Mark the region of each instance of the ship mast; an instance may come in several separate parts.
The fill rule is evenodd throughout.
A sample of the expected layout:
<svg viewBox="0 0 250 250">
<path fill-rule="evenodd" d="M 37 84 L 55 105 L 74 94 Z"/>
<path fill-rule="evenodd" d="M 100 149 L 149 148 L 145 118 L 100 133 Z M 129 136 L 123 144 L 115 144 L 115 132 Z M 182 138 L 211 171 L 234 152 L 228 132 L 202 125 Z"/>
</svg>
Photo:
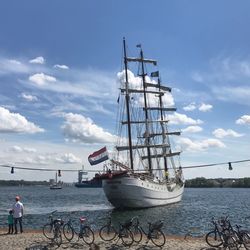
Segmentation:
<svg viewBox="0 0 250 250">
<path fill-rule="evenodd" d="M 128 66 L 127 62 L 126 45 L 125 38 L 123 38 L 123 42 L 124 56 L 125 74 L 125 98 L 127 115 L 128 131 L 129 148 L 130 162 L 130 166 L 132 170 L 134 169 L 133 162 L 133 156 L 132 143 L 131 128 L 130 115 L 129 100 L 130 102 L 128 87 Z"/>
<path fill-rule="evenodd" d="M 141 75 L 143 83 L 143 90 L 144 102 L 145 122 L 146 132 L 145 130 L 146 136 L 146 140 L 147 152 L 147 156 L 148 162 L 149 172 L 152 173 L 152 167 L 151 154 L 149 144 L 150 146 L 150 137 L 146 135 L 149 135 L 149 131 L 148 116 L 147 102 L 146 85 L 145 76 L 146 76 L 144 68 L 144 64 L 143 60 L 144 58 L 142 49 L 140 50 L 141 66 L 142 73 Z"/>
<path fill-rule="evenodd" d="M 164 118 L 163 113 L 163 108 L 162 110 L 163 106 L 162 97 L 163 96 L 159 95 L 160 112 L 160 118 L 162 122 L 161 123 L 162 133 L 163 139 L 163 143 L 167 142 L 166 141 L 166 136 L 164 122 L 163 123 Z M 166 148 L 163 148 L 164 162 L 164 170 L 167 171 L 168 171 L 167 158 L 165 155 L 166 155 Z M 160 88 L 161 84 L 159 76 L 158 75 L 158 80 L 159 90 L 160 92 Z"/>
<path fill-rule="evenodd" d="M 151 82 L 147 82 L 147 74 L 145 68 L 145 64 L 150 64 L 157 65 L 157 60 L 145 59 L 140 45 L 136 46 L 140 48 L 140 54 L 138 58 L 134 57 L 127 57 L 126 45 L 125 38 L 123 38 L 124 61 L 125 75 L 125 82 L 124 87 L 121 88 L 121 93 L 124 93 L 125 101 L 125 108 L 126 112 L 124 112 L 125 120 L 121 121 L 121 125 L 127 125 L 127 131 L 128 141 L 127 145 L 117 145 L 116 147 L 117 151 L 128 151 L 130 166 L 131 170 L 134 170 L 134 163 L 133 161 L 136 156 L 133 153 L 136 149 L 140 160 L 146 160 L 149 174 L 152 174 L 154 161 L 156 160 L 158 166 L 160 160 L 158 161 L 159 158 L 163 158 L 164 162 L 164 170 L 168 171 L 168 163 L 167 159 L 169 156 L 172 161 L 172 157 L 180 154 L 180 152 L 172 152 L 170 146 L 169 135 L 180 135 L 180 132 L 169 132 L 165 125 L 168 121 L 164 117 L 165 112 L 177 111 L 175 107 L 164 107 L 162 96 L 167 92 L 171 92 L 171 88 L 162 85 L 159 76 L 159 72 L 153 72 L 157 75 L 150 77 L 158 77 L 158 83 Z M 129 76 L 128 63 L 137 61 L 139 64 L 139 72 L 138 76 L 140 76 L 142 85 L 141 88 L 129 84 Z M 134 111 L 135 107 L 131 106 L 130 98 L 130 94 L 138 95 L 142 94 L 143 100 L 143 108 L 137 106 L 143 112 L 142 119 L 135 119 L 133 111 Z M 152 94 L 159 97 L 159 103 L 155 106 L 151 106 L 149 98 Z M 144 139 L 143 144 L 142 141 L 133 142 L 132 126 L 135 126 L 138 140 Z M 154 139 L 160 136 L 163 140 L 159 143 L 159 139 Z M 141 129 L 145 130 L 143 134 L 137 129 Z M 160 129 L 156 124 L 160 122 Z M 130 119 L 132 115 L 134 119 Z M 140 126 L 140 124 L 144 124 L 144 126 Z M 160 148 L 162 152 L 158 152 Z M 145 148 L 146 152 L 143 151 Z"/>
</svg>

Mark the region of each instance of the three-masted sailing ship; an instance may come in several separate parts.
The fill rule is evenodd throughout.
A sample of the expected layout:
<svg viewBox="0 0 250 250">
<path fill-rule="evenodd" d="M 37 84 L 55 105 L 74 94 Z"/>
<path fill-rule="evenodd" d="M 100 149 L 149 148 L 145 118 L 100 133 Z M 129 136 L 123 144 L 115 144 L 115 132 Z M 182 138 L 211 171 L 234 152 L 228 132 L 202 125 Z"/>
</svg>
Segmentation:
<svg viewBox="0 0 250 250">
<path fill-rule="evenodd" d="M 161 82 L 159 71 L 154 71 L 148 74 L 148 69 L 157 65 L 157 60 L 145 59 L 141 45 L 136 45 L 139 49 L 139 57 L 128 57 L 125 39 L 123 39 L 124 65 L 124 69 L 120 76 L 121 80 L 120 94 L 118 100 L 120 108 L 118 114 L 120 122 L 118 128 L 118 140 L 115 149 L 115 154 L 109 165 L 111 171 L 107 178 L 103 178 L 103 187 L 106 197 L 114 207 L 121 208 L 141 208 L 165 205 L 175 203 L 181 200 L 184 189 L 184 182 L 180 165 L 177 165 L 176 160 L 181 152 L 174 152 L 171 148 L 171 137 L 180 135 L 180 132 L 168 131 L 168 116 L 169 112 L 175 112 L 176 108 L 167 106 L 167 97 L 171 97 L 171 88 L 163 85 Z M 131 72 L 137 68 L 137 75 Z M 133 64 L 131 68 L 129 66 Z"/>
</svg>

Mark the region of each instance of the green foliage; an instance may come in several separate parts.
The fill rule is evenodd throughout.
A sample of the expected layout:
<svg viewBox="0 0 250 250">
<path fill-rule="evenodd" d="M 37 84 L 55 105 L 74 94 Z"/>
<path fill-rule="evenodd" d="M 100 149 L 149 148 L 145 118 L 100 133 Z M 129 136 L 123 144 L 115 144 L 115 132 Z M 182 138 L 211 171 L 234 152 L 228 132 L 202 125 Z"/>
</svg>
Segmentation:
<svg viewBox="0 0 250 250">
<path fill-rule="evenodd" d="M 206 188 L 219 187 L 223 187 L 244 188 L 250 188 L 250 178 L 247 177 L 245 178 L 234 179 L 230 178 L 226 179 L 221 178 L 211 179 L 207 179 L 203 177 L 198 177 L 198 178 L 186 180 L 185 185 L 186 187 L 199 188 Z"/>
<path fill-rule="evenodd" d="M 44 185 L 48 186 L 49 184 L 49 182 L 45 181 L 32 181 L 16 180 L 0 180 L 0 186 L 25 186 L 40 185 Z"/>
</svg>

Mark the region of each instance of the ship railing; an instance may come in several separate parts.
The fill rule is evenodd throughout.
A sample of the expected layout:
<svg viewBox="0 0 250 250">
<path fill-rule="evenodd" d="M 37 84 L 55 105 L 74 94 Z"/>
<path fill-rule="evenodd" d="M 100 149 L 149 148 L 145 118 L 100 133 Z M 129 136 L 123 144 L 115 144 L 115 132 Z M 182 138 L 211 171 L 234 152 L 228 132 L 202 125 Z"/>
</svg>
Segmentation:
<svg viewBox="0 0 250 250">
<path fill-rule="evenodd" d="M 127 175 L 132 176 L 139 179 L 143 180 L 147 180 L 153 182 L 157 181 L 157 180 L 154 175 L 147 173 L 149 172 L 143 172 L 146 170 L 131 170 L 129 167 L 122 163 L 118 161 L 112 159 L 111 162 L 114 165 L 122 169 L 127 171 Z M 164 180 L 159 180 L 159 183 L 165 183 L 170 184 L 176 181 L 172 180 L 174 179 L 170 179 L 166 181 Z"/>
</svg>

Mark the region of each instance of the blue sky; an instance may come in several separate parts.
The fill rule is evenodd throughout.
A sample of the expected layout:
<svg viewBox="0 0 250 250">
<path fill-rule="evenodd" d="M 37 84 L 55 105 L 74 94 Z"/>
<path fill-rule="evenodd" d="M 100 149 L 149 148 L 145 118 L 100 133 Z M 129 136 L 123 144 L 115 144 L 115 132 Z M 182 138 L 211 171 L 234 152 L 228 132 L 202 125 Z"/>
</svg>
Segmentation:
<svg viewBox="0 0 250 250">
<path fill-rule="evenodd" d="M 176 145 L 183 151 L 181 159 L 182 166 L 249 159 L 250 139 L 250 83 L 250 34 L 248 30 L 250 1 L 232 1 L 228 0 L 214 1 L 186 0 L 164 1 L 125 1 L 65 1 L 56 1 L 6 1 L 1 3 L 0 18 L 0 163 L 22 166 L 67 169 L 79 169 L 83 163 L 88 169 L 87 155 L 105 145 L 111 150 L 115 131 L 116 110 L 118 91 L 117 74 L 122 68 L 122 38 L 126 37 L 129 55 L 133 56 L 137 55 L 136 44 L 141 43 L 147 57 L 157 59 L 163 81 L 173 88 L 172 95 L 178 113 L 170 114 L 174 122 L 172 126 L 183 131 L 182 136 L 176 140 Z M 201 176 L 210 177 L 239 177 L 250 176 L 250 170 L 247 164 L 236 164 L 233 171 L 228 171 L 225 166 L 203 169 L 186 170 L 184 174 L 188 178 Z M 31 172 L 19 170 L 12 176 L 7 169 L 0 169 L 0 179 L 28 179 L 44 180 L 53 177 L 50 173 Z M 62 180 L 67 181 L 77 180 L 76 173 L 63 173 Z M 101 165 L 94 168 L 99 170 Z"/>
</svg>

